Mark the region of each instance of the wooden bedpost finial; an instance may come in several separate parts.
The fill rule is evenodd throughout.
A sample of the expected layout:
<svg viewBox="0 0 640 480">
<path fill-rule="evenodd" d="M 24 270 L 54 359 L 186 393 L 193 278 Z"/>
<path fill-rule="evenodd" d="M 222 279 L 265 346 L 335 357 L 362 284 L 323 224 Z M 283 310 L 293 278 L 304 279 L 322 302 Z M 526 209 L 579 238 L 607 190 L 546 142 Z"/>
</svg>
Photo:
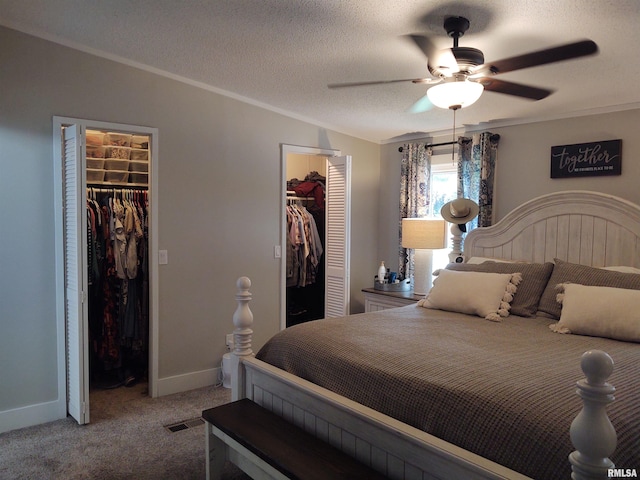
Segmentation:
<svg viewBox="0 0 640 480">
<path fill-rule="evenodd" d="M 237 289 L 236 298 L 238 305 L 233 317 L 233 322 L 235 327 L 234 332 L 234 348 L 233 353 L 239 356 L 247 356 L 253 353 L 251 349 L 253 316 L 248 304 L 252 300 L 252 295 L 249 291 L 251 284 L 249 277 L 240 277 L 236 283 Z"/>
<path fill-rule="evenodd" d="M 607 478 L 609 469 L 615 468 L 613 463 L 608 457 L 614 452 L 617 442 L 617 438 L 615 430 L 606 413 L 606 405 L 614 401 L 615 388 L 606 381 L 613 371 L 613 359 L 603 351 L 593 350 L 582 354 L 581 367 L 587 378 L 577 382 L 577 394 L 582 398 L 583 408 L 571 425 L 570 432 L 571 440 L 576 450 L 570 454 L 569 459 L 572 466 L 572 480 L 587 480 Z"/>
</svg>

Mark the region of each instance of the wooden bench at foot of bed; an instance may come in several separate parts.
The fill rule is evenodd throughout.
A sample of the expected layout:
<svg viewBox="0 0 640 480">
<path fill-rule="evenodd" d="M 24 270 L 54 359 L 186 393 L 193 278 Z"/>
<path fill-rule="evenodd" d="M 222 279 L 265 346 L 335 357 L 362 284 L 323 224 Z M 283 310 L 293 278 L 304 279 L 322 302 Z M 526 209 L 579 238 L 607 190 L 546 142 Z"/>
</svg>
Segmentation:
<svg viewBox="0 0 640 480">
<path fill-rule="evenodd" d="M 203 411 L 202 417 L 206 422 L 207 434 L 207 479 L 219 479 L 224 462 L 229 459 L 254 478 L 321 480 L 374 480 L 387 478 L 337 449 L 292 424 L 248 399 L 243 399 Z"/>
</svg>

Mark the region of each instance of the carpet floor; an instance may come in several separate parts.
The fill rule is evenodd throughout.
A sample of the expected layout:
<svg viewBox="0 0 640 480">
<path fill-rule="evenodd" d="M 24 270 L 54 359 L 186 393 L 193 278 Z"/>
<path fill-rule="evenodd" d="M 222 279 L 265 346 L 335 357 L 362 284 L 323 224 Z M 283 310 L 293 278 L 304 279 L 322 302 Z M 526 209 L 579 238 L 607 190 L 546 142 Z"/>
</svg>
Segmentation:
<svg viewBox="0 0 640 480">
<path fill-rule="evenodd" d="M 153 399 L 148 396 L 146 383 L 132 387 L 92 391 L 90 395 L 90 424 L 80 426 L 70 417 L 65 419 L 0 434 L 0 479 L 67 480 L 158 480 L 205 479 L 205 426 L 198 421 L 201 411 L 230 401 L 230 390 L 213 386 Z M 232 464 L 226 463 L 223 480 L 245 480 L 250 478 Z M 181 426 L 171 431 L 168 427 L 184 423 L 188 428 Z"/>
</svg>

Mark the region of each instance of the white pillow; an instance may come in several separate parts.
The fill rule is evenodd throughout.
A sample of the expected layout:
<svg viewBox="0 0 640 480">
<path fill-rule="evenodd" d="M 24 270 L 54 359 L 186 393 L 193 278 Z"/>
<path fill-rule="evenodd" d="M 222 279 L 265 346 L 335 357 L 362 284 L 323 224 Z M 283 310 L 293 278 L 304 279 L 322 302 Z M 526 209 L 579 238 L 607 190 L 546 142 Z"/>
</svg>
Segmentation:
<svg viewBox="0 0 640 480">
<path fill-rule="evenodd" d="M 634 267 L 628 266 L 611 266 L 607 267 L 601 267 L 601 269 L 606 270 L 619 272 L 626 273 L 633 273 L 637 274 L 640 273 L 640 269 Z"/>
<path fill-rule="evenodd" d="M 480 264 L 489 262 L 498 263 L 533 263 L 525 260 L 518 260 L 508 259 L 493 257 L 471 257 L 464 263 L 471 264 Z"/>
<path fill-rule="evenodd" d="M 640 342 L 640 290 L 593 286 L 567 283 L 559 285 L 560 292 L 557 297 L 562 306 L 560 321 L 549 326 L 552 331 L 559 333 L 568 333 L 609 338 L 627 341 Z"/>
<path fill-rule="evenodd" d="M 441 270 L 435 280 L 432 288 L 426 298 L 419 301 L 418 305 L 427 308 L 458 312 L 480 316 L 493 321 L 499 321 L 509 315 L 510 304 L 516 291 L 516 287 L 523 277 L 520 273 L 506 274 L 445 270 Z"/>
<path fill-rule="evenodd" d="M 486 257 L 471 257 L 464 263 L 473 264 L 481 264 L 486 262 L 507 263 L 516 263 L 516 261 L 514 260 L 510 260 L 498 258 Z"/>
</svg>

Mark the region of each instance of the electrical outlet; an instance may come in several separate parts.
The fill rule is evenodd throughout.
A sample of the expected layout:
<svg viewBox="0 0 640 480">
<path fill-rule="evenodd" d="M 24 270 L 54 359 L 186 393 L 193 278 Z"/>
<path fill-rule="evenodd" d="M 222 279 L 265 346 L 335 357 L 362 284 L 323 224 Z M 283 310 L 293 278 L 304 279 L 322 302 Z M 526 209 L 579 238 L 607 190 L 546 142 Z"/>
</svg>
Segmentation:
<svg viewBox="0 0 640 480">
<path fill-rule="evenodd" d="M 226 346 L 230 348 L 228 349 L 232 349 L 234 341 L 234 337 L 233 334 L 226 334 Z"/>
</svg>

